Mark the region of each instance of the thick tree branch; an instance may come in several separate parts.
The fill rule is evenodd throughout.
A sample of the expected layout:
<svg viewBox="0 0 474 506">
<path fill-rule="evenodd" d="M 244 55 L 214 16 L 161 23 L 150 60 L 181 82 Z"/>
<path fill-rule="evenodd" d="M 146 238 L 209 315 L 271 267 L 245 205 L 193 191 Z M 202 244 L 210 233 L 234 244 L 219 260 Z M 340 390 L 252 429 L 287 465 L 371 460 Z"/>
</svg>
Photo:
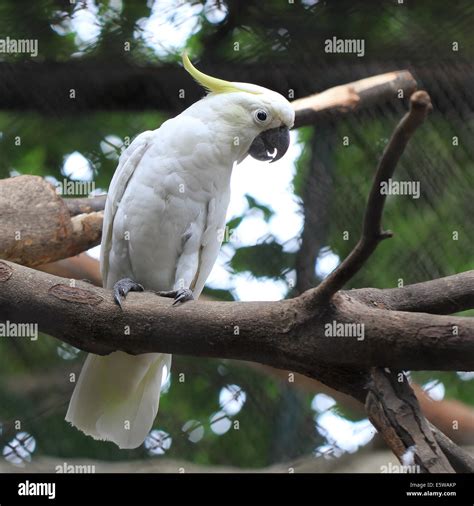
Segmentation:
<svg viewBox="0 0 474 506">
<path fill-rule="evenodd" d="M 441 401 L 433 401 L 422 388 L 415 384 L 411 384 L 421 408 L 427 419 L 440 428 L 434 435 L 456 472 L 474 472 L 474 467 L 471 469 L 462 464 L 462 458 L 467 454 L 455 444 L 467 444 L 472 443 L 474 430 L 474 417 L 472 408 L 458 401 L 451 399 L 445 399 Z M 40 270 L 58 276 L 80 280 L 89 279 L 97 286 L 102 286 L 99 268 L 99 262 L 86 254 L 82 254 L 76 257 L 41 266 Z M 337 400 L 341 405 L 361 414 L 364 412 L 364 406 L 354 398 L 326 385 L 320 381 L 294 372 L 294 386 L 313 393 L 327 392 Z M 241 363 L 287 382 L 290 371 L 252 362 Z M 442 445 L 442 441 L 438 439 L 438 433 L 451 442 L 451 446 Z M 374 305 L 374 298 L 368 298 L 366 304 Z M 453 419 L 458 421 L 458 430 L 454 430 Z M 332 374 L 337 373 L 337 369 L 333 366 Z M 358 290 L 353 290 L 349 293 L 353 296 Z M 430 290 L 428 285 L 425 290 L 429 294 Z M 459 284 L 463 279 L 459 274 Z M 403 301 L 403 293 L 398 295 Z M 364 293 L 371 289 L 362 289 Z M 384 307 L 380 302 L 377 307 Z M 450 435 L 448 439 L 443 433 Z M 413 288 L 408 285 L 407 290 Z M 461 452 L 460 456 L 455 452 Z M 362 397 L 366 394 L 361 392 Z M 423 299 L 421 292 L 419 296 Z M 455 453 L 451 455 L 454 448 Z"/>
<path fill-rule="evenodd" d="M 19 176 L 0 181 L 0 257 L 25 265 L 33 266 L 40 265 L 76 255 L 100 243 L 102 231 L 103 211 L 100 210 L 106 197 L 97 197 L 90 199 L 72 199 L 70 203 L 59 196 L 53 186 L 42 178 L 37 176 Z"/>
<path fill-rule="evenodd" d="M 392 101 L 397 97 L 409 97 L 416 89 L 416 82 L 410 72 L 403 70 L 374 76 L 343 85 L 331 88 L 320 93 L 296 100 L 292 104 L 296 112 L 295 128 L 313 124 L 321 118 L 322 114 L 355 112 L 357 110 L 368 107 L 388 101 Z"/>
<path fill-rule="evenodd" d="M 86 198 L 68 198 L 64 200 L 68 210 L 71 217 L 86 213 L 99 212 L 104 210 L 107 194 Z"/>
<path fill-rule="evenodd" d="M 474 459 L 467 451 L 460 447 L 436 427 L 429 422 L 429 426 L 439 446 L 447 457 L 454 470 L 459 473 L 474 473 Z"/>
<path fill-rule="evenodd" d="M 63 259 L 50 263 L 34 267 L 38 270 L 58 276 L 71 279 L 87 281 L 97 286 L 102 287 L 103 283 L 101 274 L 99 261 L 86 253 L 81 253 L 79 255 L 65 259 Z"/>
<path fill-rule="evenodd" d="M 388 370 L 374 368 L 371 372 L 371 380 L 366 401 L 366 409 L 372 422 L 402 464 L 406 466 L 418 466 L 420 472 L 426 473 L 443 472 L 453 473 L 454 470 L 446 457 L 439 447 L 427 421 L 421 411 L 415 395 L 403 373 L 392 373 Z"/>
<path fill-rule="evenodd" d="M 383 309 L 405 311 L 412 311 L 436 314 L 450 314 L 474 308 L 474 270 L 450 276 L 415 284 L 400 288 L 388 289 L 381 289 L 367 288 L 352 290 L 351 295 L 361 301 Z"/>
<path fill-rule="evenodd" d="M 386 194 L 381 191 L 381 185 L 392 177 L 398 162 L 408 142 L 416 130 L 424 121 L 428 113 L 432 109 L 429 95 L 423 91 L 417 91 L 410 97 L 410 110 L 402 119 L 395 130 L 380 160 L 369 196 L 364 217 L 361 238 L 353 250 L 337 268 L 323 280 L 321 284 L 307 294 L 307 301 L 315 303 L 330 298 L 346 284 L 362 267 L 382 240 L 392 236 L 391 232 L 382 230 L 382 217 Z"/>
<path fill-rule="evenodd" d="M 82 349 L 100 354 L 121 350 L 135 354 L 153 352 L 162 352 L 239 359 L 259 362 L 313 376 L 315 368 L 333 365 L 361 370 L 375 365 L 399 369 L 448 370 L 474 370 L 474 319 L 468 318 L 388 311 L 381 318 L 380 310 L 365 306 L 351 297 L 349 292 L 340 292 L 331 303 L 309 312 L 302 297 L 278 302 L 193 302 L 174 308 L 170 302 L 151 293 L 134 293 L 129 295 L 123 312 L 114 303 L 110 292 L 81 282 L 72 287 L 70 281 L 7 262 L 0 262 L 0 318 L 13 322 L 37 322 L 41 330 Z M 362 324 L 363 336 L 345 337 L 328 337 L 327 328 L 339 324 Z M 123 330 L 130 325 L 130 335 Z"/>
</svg>

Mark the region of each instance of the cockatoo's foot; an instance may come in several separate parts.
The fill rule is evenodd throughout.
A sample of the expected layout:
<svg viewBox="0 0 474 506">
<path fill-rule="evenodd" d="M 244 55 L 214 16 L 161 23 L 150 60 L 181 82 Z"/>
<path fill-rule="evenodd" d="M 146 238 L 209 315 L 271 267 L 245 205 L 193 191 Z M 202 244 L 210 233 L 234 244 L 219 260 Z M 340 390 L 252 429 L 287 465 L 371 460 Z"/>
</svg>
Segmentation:
<svg viewBox="0 0 474 506">
<path fill-rule="evenodd" d="M 183 288 L 182 289 L 169 291 L 160 291 L 156 292 L 159 296 L 163 297 L 174 298 L 173 306 L 179 303 L 183 303 L 187 301 L 194 300 L 194 297 L 191 289 Z"/>
<path fill-rule="evenodd" d="M 113 289 L 115 302 L 122 308 L 122 302 L 130 291 L 136 291 L 140 292 L 144 291 L 143 286 L 135 282 L 129 278 L 124 278 L 115 283 Z"/>
</svg>

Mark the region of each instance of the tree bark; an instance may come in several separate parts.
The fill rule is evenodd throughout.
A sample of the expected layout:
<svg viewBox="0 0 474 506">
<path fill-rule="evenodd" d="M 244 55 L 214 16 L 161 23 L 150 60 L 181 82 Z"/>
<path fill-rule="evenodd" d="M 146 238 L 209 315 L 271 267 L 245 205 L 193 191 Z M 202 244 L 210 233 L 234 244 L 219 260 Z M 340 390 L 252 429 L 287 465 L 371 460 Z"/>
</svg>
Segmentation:
<svg viewBox="0 0 474 506">
<path fill-rule="evenodd" d="M 408 382 L 407 378 L 401 371 L 393 373 L 388 369 L 373 368 L 371 372 L 371 380 L 369 384 L 369 391 L 366 401 L 366 409 L 372 422 L 402 464 L 413 472 L 417 471 L 425 473 L 452 473 L 454 470 L 445 455 L 441 450 L 426 420 L 421 411 L 415 395 Z"/>
<path fill-rule="evenodd" d="M 114 303 L 111 292 L 83 282 L 71 286 L 71 280 L 56 277 L 2 260 L 0 264 L 0 314 L 2 319 L 14 322 L 37 322 L 43 332 L 60 338 L 79 348 L 99 354 L 120 350 L 134 354 L 158 352 L 250 360 L 306 374 L 319 364 L 343 366 L 349 368 L 365 369 L 374 366 L 416 370 L 474 370 L 474 318 L 433 315 L 375 308 L 358 301 L 351 292 L 340 291 L 330 303 L 309 309 L 303 297 L 275 302 L 190 302 L 178 307 L 172 306 L 172 301 L 149 292 L 128 294 L 123 311 Z M 340 323 L 363 325 L 364 337 L 328 337 L 328 330 Z"/>
<path fill-rule="evenodd" d="M 19 176 L 0 181 L 0 257 L 23 265 L 36 266 L 76 255 L 100 243 L 102 229 L 103 211 L 96 211 L 98 199 L 100 199 L 102 207 L 105 200 L 101 198 L 90 199 L 92 205 L 88 205 L 88 199 L 72 199 L 70 206 L 57 193 L 53 186 L 42 178 L 37 176 Z"/>
<path fill-rule="evenodd" d="M 369 107 L 385 101 L 392 101 L 397 95 L 401 98 L 410 97 L 417 87 L 416 82 L 410 72 L 403 70 L 377 75 L 347 84 L 331 88 L 320 93 L 296 100 L 292 103 L 296 111 L 295 128 L 315 123 L 319 115 L 324 114 L 353 112 L 359 109 Z"/>
</svg>

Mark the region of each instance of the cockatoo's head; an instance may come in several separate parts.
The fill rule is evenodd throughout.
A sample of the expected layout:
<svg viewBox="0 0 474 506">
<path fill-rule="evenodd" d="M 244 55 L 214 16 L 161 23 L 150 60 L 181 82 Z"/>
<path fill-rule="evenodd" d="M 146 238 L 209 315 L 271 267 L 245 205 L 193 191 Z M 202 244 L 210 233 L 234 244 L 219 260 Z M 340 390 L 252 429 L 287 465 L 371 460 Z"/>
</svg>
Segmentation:
<svg viewBox="0 0 474 506">
<path fill-rule="evenodd" d="M 294 110 L 288 100 L 280 94 L 266 88 L 252 84 L 226 81 L 206 75 L 193 66 L 186 53 L 183 53 L 183 63 L 185 68 L 197 82 L 203 86 L 209 93 L 208 97 L 219 97 L 221 101 L 221 116 L 230 124 L 234 125 L 251 137 L 249 147 L 244 156 L 249 154 L 254 158 L 261 161 L 276 161 L 283 157 L 287 150 L 290 142 L 289 129 L 293 127 L 295 115 Z"/>
</svg>

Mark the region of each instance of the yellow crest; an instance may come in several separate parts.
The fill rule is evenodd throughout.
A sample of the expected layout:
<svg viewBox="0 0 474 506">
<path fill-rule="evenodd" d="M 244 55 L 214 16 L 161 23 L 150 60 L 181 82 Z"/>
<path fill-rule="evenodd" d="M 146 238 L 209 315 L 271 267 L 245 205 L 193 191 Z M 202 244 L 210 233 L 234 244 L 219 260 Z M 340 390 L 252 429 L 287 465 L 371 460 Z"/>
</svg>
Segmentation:
<svg viewBox="0 0 474 506">
<path fill-rule="evenodd" d="M 184 67 L 191 76 L 202 86 L 209 92 L 216 93 L 248 92 L 249 93 L 260 94 L 264 90 L 259 87 L 251 84 L 230 82 L 207 75 L 195 68 L 189 58 L 186 51 L 185 51 L 182 58 Z"/>
</svg>

